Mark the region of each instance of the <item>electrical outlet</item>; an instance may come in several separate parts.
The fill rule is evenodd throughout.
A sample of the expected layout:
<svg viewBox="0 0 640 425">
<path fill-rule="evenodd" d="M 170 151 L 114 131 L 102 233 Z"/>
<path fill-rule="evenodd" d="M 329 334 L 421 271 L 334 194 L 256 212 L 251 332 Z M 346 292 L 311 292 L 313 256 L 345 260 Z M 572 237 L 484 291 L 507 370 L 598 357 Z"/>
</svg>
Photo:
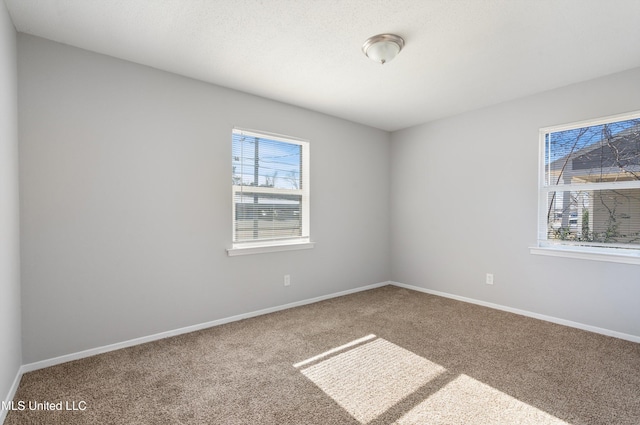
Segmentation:
<svg viewBox="0 0 640 425">
<path fill-rule="evenodd" d="M 288 275 L 284 275 L 284 286 L 290 286 L 291 282 L 290 277 L 290 275 L 286 274 Z"/>
<path fill-rule="evenodd" d="M 493 285 L 494 283 L 494 275 L 491 273 L 487 273 L 486 276 L 486 284 Z"/>
</svg>

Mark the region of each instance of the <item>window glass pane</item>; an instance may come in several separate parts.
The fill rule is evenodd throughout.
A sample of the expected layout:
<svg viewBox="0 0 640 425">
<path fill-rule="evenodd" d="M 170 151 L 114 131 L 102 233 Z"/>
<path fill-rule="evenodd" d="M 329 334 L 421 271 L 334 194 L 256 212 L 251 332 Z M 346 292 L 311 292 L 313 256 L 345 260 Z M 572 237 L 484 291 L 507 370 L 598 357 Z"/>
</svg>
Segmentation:
<svg viewBox="0 0 640 425">
<path fill-rule="evenodd" d="M 640 245 L 640 187 L 631 189 L 574 191 L 553 191 L 549 193 L 547 205 L 547 240 L 563 241 L 588 245 L 624 245 L 636 248 Z"/>
<path fill-rule="evenodd" d="M 268 187 L 279 189 L 302 189 L 301 177 L 302 149 L 301 145 L 262 138 L 233 133 L 232 155 L 233 185 Z"/>
<path fill-rule="evenodd" d="M 308 159 L 309 148 L 308 142 L 272 135 L 264 135 L 251 131 L 234 129 L 232 133 L 232 177 L 234 213 L 233 220 L 234 243 L 259 242 L 289 239 L 309 239 L 309 226 Z"/>
<path fill-rule="evenodd" d="M 234 197 L 235 207 L 235 227 L 236 241 L 270 240 L 277 239 L 296 238 L 301 236 L 302 225 L 301 220 L 301 207 L 302 197 L 298 195 L 285 195 L 244 192 L 236 192 Z"/>
<path fill-rule="evenodd" d="M 561 131 L 546 133 L 545 138 L 545 181 L 547 185 L 576 184 L 640 180 L 640 118 Z"/>
</svg>

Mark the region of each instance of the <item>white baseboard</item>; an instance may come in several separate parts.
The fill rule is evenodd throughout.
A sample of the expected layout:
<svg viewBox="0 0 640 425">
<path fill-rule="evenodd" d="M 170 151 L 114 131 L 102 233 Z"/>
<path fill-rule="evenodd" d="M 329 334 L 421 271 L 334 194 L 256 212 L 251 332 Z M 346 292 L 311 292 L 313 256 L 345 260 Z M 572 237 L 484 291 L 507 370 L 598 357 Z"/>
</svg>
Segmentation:
<svg viewBox="0 0 640 425">
<path fill-rule="evenodd" d="M 17 374 L 9 391 L 5 399 L 5 405 L 7 405 L 10 401 L 14 399 L 16 393 L 23 374 L 21 366 L 17 372 Z M 10 410 L 0 408 L 0 424 L 3 424 L 9 411 Z"/>
<path fill-rule="evenodd" d="M 592 332 L 633 342 L 640 343 L 640 336 L 633 335 L 602 328 L 545 315 L 510 307 L 456 295 L 415 286 L 392 281 L 388 284 L 395 286 L 430 294 L 483 306 L 495 309 L 509 312 L 562 325 Z"/>
<path fill-rule="evenodd" d="M 390 281 L 378 283 L 304 300 L 237 315 L 208 322 L 172 330 L 134 339 L 64 355 L 57 357 L 23 365 L 20 369 L 20 374 L 29 372 L 64 363 L 120 349 L 179 335 L 249 318 L 271 313 L 346 295 L 389 285 Z"/>
</svg>

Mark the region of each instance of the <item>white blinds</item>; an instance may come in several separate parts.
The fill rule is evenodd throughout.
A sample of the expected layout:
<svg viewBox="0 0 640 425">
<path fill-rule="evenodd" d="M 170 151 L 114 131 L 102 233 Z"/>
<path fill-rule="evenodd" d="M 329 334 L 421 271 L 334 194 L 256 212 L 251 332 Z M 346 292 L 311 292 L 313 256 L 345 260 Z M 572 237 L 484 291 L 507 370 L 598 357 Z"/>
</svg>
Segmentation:
<svg viewBox="0 0 640 425">
<path fill-rule="evenodd" d="M 308 238 L 309 208 L 308 156 L 309 152 L 308 142 L 238 129 L 234 129 L 232 135 L 232 170 L 234 243 L 257 242 Z"/>
<path fill-rule="evenodd" d="M 634 116 L 627 119 L 600 123 L 594 125 L 544 132 L 544 179 L 541 194 L 541 205 L 545 208 L 541 213 L 541 239 L 569 244 L 638 249 L 640 245 L 640 117 Z"/>
</svg>

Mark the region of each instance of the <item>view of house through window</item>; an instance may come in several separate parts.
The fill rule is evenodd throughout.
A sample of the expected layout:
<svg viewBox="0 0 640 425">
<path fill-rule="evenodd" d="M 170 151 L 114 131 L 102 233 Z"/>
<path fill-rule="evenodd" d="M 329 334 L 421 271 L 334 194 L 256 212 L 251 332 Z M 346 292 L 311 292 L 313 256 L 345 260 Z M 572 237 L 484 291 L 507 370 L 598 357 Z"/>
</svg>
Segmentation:
<svg viewBox="0 0 640 425">
<path fill-rule="evenodd" d="M 544 176 L 540 192 L 540 220 L 539 237 L 543 245 L 572 245 L 624 249 L 640 249 L 640 113 L 614 119 L 606 119 L 580 126 L 567 126 L 542 130 Z"/>
<path fill-rule="evenodd" d="M 272 135 L 243 130 L 234 129 L 232 135 L 232 176 L 233 198 L 233 243 L 260 242 L 276 241 L 281 242 L 306 240 L 309 235 L 309 202 L 308 161 L 309 151 L 308 142 Z"/>
</svg>

